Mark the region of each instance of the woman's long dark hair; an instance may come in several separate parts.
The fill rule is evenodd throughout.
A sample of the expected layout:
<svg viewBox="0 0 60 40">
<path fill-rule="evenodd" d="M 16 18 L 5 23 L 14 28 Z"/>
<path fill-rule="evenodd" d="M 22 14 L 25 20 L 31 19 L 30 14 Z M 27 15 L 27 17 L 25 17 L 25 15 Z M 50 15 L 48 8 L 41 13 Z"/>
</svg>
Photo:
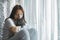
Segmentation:
<svg viewBox="0 0 60 40">
<path fill-rule="evenodd" d="M 24 11 L 21 5 L 15 5 L 17 6 L 13 6 L 15 7 L 13 8 L 10 16 L 9 17 L 9 18 L 14 19 L 14 17 L 16 13 L 16 12 L 19 8 L 23 13 L 23 16 L 21 20 L 23 21 L 20 21 L 20 24 L 16 24 L 16 26 L 21 26 L 25 25 L 26 22 L 24 16 Z M 18 20 L 18 22 L 19 22 L 19 21 Z"/>
</svg>

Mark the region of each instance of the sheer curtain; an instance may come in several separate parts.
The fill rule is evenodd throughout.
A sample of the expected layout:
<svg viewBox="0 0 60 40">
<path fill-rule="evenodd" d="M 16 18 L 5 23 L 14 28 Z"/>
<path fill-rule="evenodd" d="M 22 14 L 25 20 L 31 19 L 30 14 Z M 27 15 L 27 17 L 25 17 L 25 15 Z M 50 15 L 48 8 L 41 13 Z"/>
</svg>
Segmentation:
<svg viewBox="0 0 60 40">
<path fill-rule="evenodd" d="M 37 23 L 38 27 L 37 25 L 38 31 L 38 40 L 58 40 L 58 18 L 57 5 L 57 0 L 36 0 L 37 4 Z M 40 32 L 39 30 L 40 28 Z M 40 33 L 40 37 L 39 35 Z"/>
<path fill-rule="evenodd" d="M 36 28 L 36 0 L 24 0 L 24 4 L 25 14 L 25 18 L 27 22 L 27 24 L 34 28 Z"/>
<path fill-rule="evenodd" d="M 56 1 L 58 2 L 58 40 L 60 40 L 60 0 Z"/>
</svg>

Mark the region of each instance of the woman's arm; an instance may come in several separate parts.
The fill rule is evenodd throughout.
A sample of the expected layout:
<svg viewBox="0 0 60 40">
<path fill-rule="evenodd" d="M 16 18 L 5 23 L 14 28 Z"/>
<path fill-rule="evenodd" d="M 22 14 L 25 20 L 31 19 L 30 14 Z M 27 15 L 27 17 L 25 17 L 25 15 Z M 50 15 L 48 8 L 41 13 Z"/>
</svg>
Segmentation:
<svg viewBox="0 0 60 40">
<path fill-rule="evenodd" d="M 14 21 L 10 18 L 8 18 L 5 22 L 6 25 L 8 26 L 8 30 L 14 33 L 18 31 L 18 29 L 22 28 L 20 26 L 16 26 L 14 23 Z M 7 24 L 8 24 L 9 25 L 7 25 Z"/>
</svg>

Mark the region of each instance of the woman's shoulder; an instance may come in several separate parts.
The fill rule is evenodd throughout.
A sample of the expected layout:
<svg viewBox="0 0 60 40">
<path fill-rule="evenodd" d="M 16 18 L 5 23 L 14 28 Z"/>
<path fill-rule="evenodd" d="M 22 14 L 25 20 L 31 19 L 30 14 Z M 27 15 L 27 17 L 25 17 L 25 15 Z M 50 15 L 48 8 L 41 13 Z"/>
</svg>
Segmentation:
<svg viewBox="0 0 60 40">
<path fill-rule="evenodd" d="M 12 20 L 11 18 L 6 18 L 5 21 Z"/>
<path fill-rule="evenodd" d="M 11 18 L 7 18 L 5 22 L 5 24 L 8 24 L 10 26 L 15 26 L 14 22 Z"/>
<path fill-rule="evenodd" d="M 6 17 L 5 22 L 8 21 L 12 21 L 12 19 L 11 18 L 7 18 Z"/>
</svg>

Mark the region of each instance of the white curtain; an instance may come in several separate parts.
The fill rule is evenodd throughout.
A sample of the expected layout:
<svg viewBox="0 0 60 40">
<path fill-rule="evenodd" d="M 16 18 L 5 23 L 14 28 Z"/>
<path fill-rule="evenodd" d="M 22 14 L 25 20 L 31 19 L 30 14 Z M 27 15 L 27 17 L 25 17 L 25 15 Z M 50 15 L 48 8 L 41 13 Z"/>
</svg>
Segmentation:
<svg viewBox="0 0 60 40">
<path fill-rule="evenodd" d="M 38 40 L 58 40 L 58 19 L 57 6 L 57 0 L 36 0 L 37 4 L 37 23 L 38 27 L 37 25 L 38 31 Z M 40 28 L 40 32 L 39 31 Z M 40 34 L 40 37 L 39 35 Z"/>
<path fill-rule="evenodd" d="M 34 28 L 36 28 L 36 23 L 37 25 L 36 21 L 37 23 L 36 19 L 37 21 L 36 14 L 36 0 L 24 0 L 24 8 L 25 14 L 25 18 L 27 22 L 27 24 Z"/>
<path fill-rule="evenodd" d="M 58 40 L 60 40 L 60 0 L 56 1 L 58 2 Z"/>
</svg>

